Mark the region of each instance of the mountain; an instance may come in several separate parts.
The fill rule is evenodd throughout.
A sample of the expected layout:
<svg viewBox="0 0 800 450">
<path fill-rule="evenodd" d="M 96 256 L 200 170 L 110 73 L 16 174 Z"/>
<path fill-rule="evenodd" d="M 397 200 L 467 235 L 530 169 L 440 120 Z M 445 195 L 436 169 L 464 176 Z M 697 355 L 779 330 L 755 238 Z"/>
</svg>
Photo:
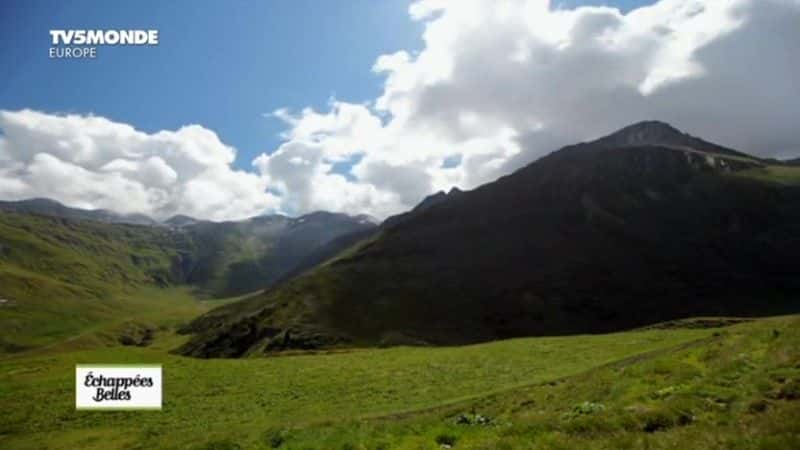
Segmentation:
<svg viewBox="0 0 800 450">
<path fill-rule="evenodd" d="M 383 225 L 387 228 L 417 216 L 431 207 L 460 195 L 463 191 L 454 186 L 449 192 L 440 191 L 425 198 L 416 206 L 410 211 L 387 218 Z"/>
<path fill-rule="evenodd" d="M 752 159 L 758 159 L 744 153 L 723 147 L 703 140 L 682 132 L 666 123 L 658 121 L 644 121 L 626 127 L 618 131 L 591 143 L 594 147 L 618 148 L 636 146 L 649 146 L 654 145 L 672 149 L 743 158 Z"/>
<path fill-rule="evenodd" d="M 179 214 L 171 217 L 164 221 L 163 222 L 164 225 L 175 227 L 183 227 L 192 225 L 196 224 L 202 221 L 186 215 Z"/>
<path fill-rule="evenodd" d="M 148 216 L 141 214 L 118 214 L 111 211 L 101 209 L 89 210 L 68 207 L 54 200 L 41 198 L 36 198 L 19 201 L 0 201 L 0 211 L 11 212 L 26 213 L 80 220 L 90 220 L 108 223 L 117 223 L 147 225 L 155 225 L 158 223 Z"/>
<path fill-rule="evenodd" d="M 377 230 L 319 266 L 255 296 L 215 309 L 193 321 L 183 331 L 194 335 L 178 352 L 201 357 L 230 357 L 342 345 L 459 344 L 518 336 L 605 332 L 694 315 L 770 314 L 800 307 L 796 259 L 800 251 L 800 172 L 695 138 L 661 122 L 641 122 L 598 140 L 565 147 L 519 170 L 474 190 L 430 198 L 414 211 L 388 220 Z"/>
<path fill-rule="evenodd" d="M 197 222 L 183 226 L 179 229 L 197 243 L 195 250 L 187 262 L 187 281 L 199 288 L 201 294 L 215 296 L 240 295 L 264 288 L 284 277 L 315 252 L 341 236 L 374 229 L 377 225 L 361 216 L 355 216 L 325 212 L 316 212 L 296 218 L 276 215 L 261 216 L 238 222 Z"/>
<path fill-rule="evenodd" d="M 335 257 L 343 251 L 361 241 L 369 238 L 379 232 L 381 228 L 375 227 L 371 227 L 344 234 L 319 247 L 306 256 L 296 265 L 289 271 L 285 273 L 274 281 L 273 285 L 286 281 L 302 274 Z"/>
</svg>

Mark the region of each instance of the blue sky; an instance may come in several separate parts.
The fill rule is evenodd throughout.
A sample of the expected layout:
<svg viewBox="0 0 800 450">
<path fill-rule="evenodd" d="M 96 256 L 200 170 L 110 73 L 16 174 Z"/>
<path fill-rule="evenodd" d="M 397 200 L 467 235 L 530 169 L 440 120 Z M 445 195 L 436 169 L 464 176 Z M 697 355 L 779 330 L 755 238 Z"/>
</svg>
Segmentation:
<svg viewBox="0 0 800 450">
<path fill-rule="evenodd" d="M 383 79 L 370 70 L 377 56 L 403 49 L 411 51 L 421 48 L 422 25 L 408 19 L 408 0 L 272 1 L 171 1 L 119 2 L 82 1 L 69 2 L 37 0 L 0 3 L 0 109 L 13 110 L 28 108 L 49 112 L 93 113 L 150 132 L 196 123 L 215 131 L 222 140 L 238 150 L 236 166 L 248 170 L 254 155 L 274 150 L 280 143 L 278 135 L 284 125 L 277 120 L 261 116 L 283 106 L 295 110 L 308 106 L 324 110 L 330 96 L 356 103 L 375 99 L 382 90 Z M 159 29 L 161 43 L 156 47 L 100 47 L 96 60 L 51 60 L 46 57 L 50 45 L 48 30 L 53 29 Z M 553 3 L 568 7 L 580 4 L 612 4 L 626 10 L 646 2 L 641 0 L 593 1 L 563 1 Z"/>
</svg>

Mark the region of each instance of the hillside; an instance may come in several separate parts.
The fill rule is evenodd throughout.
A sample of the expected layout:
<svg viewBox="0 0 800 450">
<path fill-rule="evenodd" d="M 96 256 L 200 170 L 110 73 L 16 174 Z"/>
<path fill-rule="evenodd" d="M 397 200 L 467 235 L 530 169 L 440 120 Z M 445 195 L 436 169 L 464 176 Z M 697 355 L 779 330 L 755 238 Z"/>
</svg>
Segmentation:
<svg viewBox="0 0 800 450">
<path fill-rule="evenodd" d="M 357 217 L 327 213 L 316 213 L 294 219 L 282 216 L 263 216 L 244 221 L 219 223 L 199 221 L 176 226 L 145 226 L 86 219 L 85 211 L 65 207 L 54 201 L 6 202 L 0 210 L 0 327 L 7 331 L 0 339 L 0 352 L 17 351 L 49 343 L 74 334 L 103 320 L 136 310 L 138 303 L 123 302 L 121 298 L 136 297 L 144 290 L 151 297 L 162 297 L 150 289 L 189 285 L 195 296 L 218 298 L 253 292 L 266 287 L 295 268 L 302 260 L 340 236 L 353 232 L 374 228 L 374 224 Z"/>
<path fill-rule="evenodd" d="M 0 325 L 5 332 L 0 339 L 0 352 L 19 350 L 65 337 L 104 318 L 116 315 L 116 309 L 121 307 L 119 298 L 150 286 L 164 287 L 184 282 L 179 259 L 192 244 L 180 234 L 163 228 L 104 223 L 16 213 L 0 213 L 0 297 L 5 301 L 0 304 Z"/>
<path fill-rule="evenodd" d="M 295 218 L 279 215 L 264 215 L 240 221 L 215 222 L 195 219 L 184 215 L 177 215 L 159 223 L 142 214 L 121 215 L 107 210 L 88 210 L 68 207 L 50 199 L 32 199 L 19 201 L 0 201 L 0 212 L 68 219 L 74 223 L 97 222 L 109 224 L 140 225 L 156 228 L 172 228 L 171 232 L 154 229 L 145 233 L 165 233 L 174 236 L 172 250 L 180 254 L 179 268 L 183 280 L 197 286 L 199 295 L 207 297 L 238 295 L 260 289 L 283 277 L 304 259 L 340 236 L 371 230 L 376 226 L 375 221 L 365 216 L 351 216 L 320 211 Z M 88 224 L 89 230 L 98 225 Z"/>
<path fill-rule="evenodd" d="M 255 297 L 211 311 L 183 329 L 195 336 L 179 350 L 184 354 L 205 357 L 254 355 L 295 348 L 314 348 L 342 345 L 459 344 L 518 336 L 605 332 L 694 315 L 766 314 L 797 309 L 800 290 L 795 261 L 800 248 L 800 189 L 794 182 L 800 175 L 783 166 L 778 177 L 767 162 L 687 135 L 661 122 L 642 122 L 599 140 L 566 147 L 494 182 L 468 192 L 456 192 L 400 218 L 387 220 L 381 230 L 316 269 Z"/>
</svg>

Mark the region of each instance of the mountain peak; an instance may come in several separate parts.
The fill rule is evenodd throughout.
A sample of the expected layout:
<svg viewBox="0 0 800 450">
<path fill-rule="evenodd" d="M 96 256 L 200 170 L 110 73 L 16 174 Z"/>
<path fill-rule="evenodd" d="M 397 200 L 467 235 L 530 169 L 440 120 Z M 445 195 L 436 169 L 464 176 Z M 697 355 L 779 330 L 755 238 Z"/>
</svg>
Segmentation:
<svg viewBox="0 0 800 450">
<path fill-rule="evenodd" d="M 187 215 L 178 214 L 171 217 L 163 222 L 164 224 L 177 227 L 181 227 L 195 224 L 200 221 L 196 219 Z"/>
<path fill-rule="evenodd" d="M 608 147 L 657 146 L 692 150 L 703 153 L 742 157 L 753 159 L 758 159 L 746 154 L 706 141 L 683 132 L 665 122 L 654 120 L 648 120 L 629 125 L 607 136 L 591 142 L 591 144 Z"/>
<path fill-rule="evenodd" d="M 623 128 L 597 141 L 606 144 L 617 146 L 650 145 L 682 145 L 691 137 L 667 123 L 654 120 L 635 123 Z"/>
</svg>

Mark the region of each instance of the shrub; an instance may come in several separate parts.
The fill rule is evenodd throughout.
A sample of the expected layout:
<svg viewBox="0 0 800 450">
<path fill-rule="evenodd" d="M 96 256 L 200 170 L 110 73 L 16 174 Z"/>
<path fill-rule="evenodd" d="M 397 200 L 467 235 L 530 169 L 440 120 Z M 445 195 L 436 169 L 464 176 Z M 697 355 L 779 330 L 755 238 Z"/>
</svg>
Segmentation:
<svg viewBox="0 0 800 450">
<path fill-rule="evenodd" d="M 776 396 L 778 399 L 787 400 L 796 400 L 800 399 L 800 381 L 795 379 L 787 382 L 782 386 L 779 389 Z"/>
<path fill-rule="evenodd" d="M 582 416 L 594 414 L 601 412 L 605 410 L 605 406 L 603 404 L 589 401 L 584 401 L 584 402 L 573 407 L 572 410 L 565 415 L 565 418 L 570 419 L 576 418 Z"/>
<path fill-rule="evenodd" d="M 468 414 L 463 413 L 456 416 L 455 420 L 455 424 L 460 425 L 475 425 L 482 426 L 489 425 L 493 423 L 493 418 L 476 413 L 472 413 Z"/>
<path fill-rule="evenodd" d="M 279 448 L 285 443 L 288 432 L 284 429 L 272 429 L 266 431 L 264 435 L 265 440 L 267 445 L 271 448 Z"/>
<path fill-rule="evenodd" d="M 454 446 L 457 440 L 457 437 L 451 434 L 444 433 L 437 436 L 435 442 L 441 446 L 448 448 Z"/>
<path fill-rule="evenodd" d="M 748 412 L 753 413 L 760 413 L 766 411 L 769 405 L 764 399 L 759 399 L 752 402 L 748 405 Z"/>
<path fill-rule="evenodd" d="M 649 433 L 659 431 L 665 430 L 672 427 L 675 423 L 673 417 L 664 411 L 655 410 L 653 411 L 649 411 L 642 415 L 642 430 Z"/>
<path fill-rule="evenodd" d="M 677 392 L 681 391 L 685 387 L 682 385 L 672 385 L 674 386 L 669 386 L 659 390 L 653 393 L 652 396 L 655 399 L 663 399 L 668 397 Z"/>
</svg>

